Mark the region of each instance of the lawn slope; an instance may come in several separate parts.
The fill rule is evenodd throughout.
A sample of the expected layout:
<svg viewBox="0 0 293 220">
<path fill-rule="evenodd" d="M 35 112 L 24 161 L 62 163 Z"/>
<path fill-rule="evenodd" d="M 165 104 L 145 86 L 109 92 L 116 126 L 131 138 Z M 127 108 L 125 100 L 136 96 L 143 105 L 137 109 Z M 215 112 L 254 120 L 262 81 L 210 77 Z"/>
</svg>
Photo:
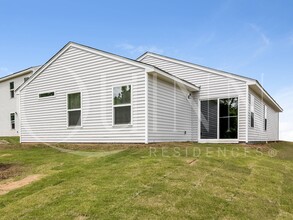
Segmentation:
<svg viewBox="0 0 293 220">
<path fill-rule="evenodd" d="M 20 145 L 10 139 L 8 144 L 0 144 L 0 164 L 8 164 L 18 166 L 19 170 L 6 178 L 0 179 L 0 184 L 21 180 L 29 175 L 43 175 L 43 178 L 30 184 L 0 196 L 0 213 L 1 219 L 118 219 L 145 219 L 160 218 L 183 219 L 205 219 L 209 218 L 236 219 L 293 219 L 293 182 L 292 143 L 281 143 L 248 147 L 244 145 L 214 145 L 187 143 L 178 143 L 142 145 L 54 145 L 54 149 L 45 145 Z M 87 153 L 81 154 L 71 152 L 76 150 Z M 59 147 L 71 149 L 60 151 Z"/>
</svg>

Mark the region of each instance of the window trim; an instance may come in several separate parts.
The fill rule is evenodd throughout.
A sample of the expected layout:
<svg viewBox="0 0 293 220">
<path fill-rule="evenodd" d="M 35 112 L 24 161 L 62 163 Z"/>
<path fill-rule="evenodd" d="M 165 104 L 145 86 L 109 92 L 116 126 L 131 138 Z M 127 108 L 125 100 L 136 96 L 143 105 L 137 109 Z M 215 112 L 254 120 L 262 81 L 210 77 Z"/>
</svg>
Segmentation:
<svg viewBox="0 0 293 220">
<path fill-rule="evenodd" d="M 10 123 L 10 130 L 16 130 L 16 113 L 14 112 L 10 112 L 9 117 L 10 115 L 10 121 L 9 119 Z M 12 122 L 11 117 L 12 113 L 14 116 L 14 128 L 12 128 Z"/>
<path fill-rule="evenodd" d="M 14 99 L 15 97 L 15 82 L 14 81 L 10 81 L 9 84 L 10 98 L 10 99 Z M 10 88 L 11 83 L 13 83 L 13 89 Z M 10 92 L 14 92 L 12 93 L 14 94 L 12 98 L 11 94 L 13 94 Z"/>
<path fill-rule="evenodd" d="M 201 143 L 238 143 L 239 141 L 240 129 L 239 131 L 240 126 L 239 121 L 240 123 L 239 110 L 240 102 L 239 95 L 234 95 L 236 96 L 219 96 L 213 97 L 213 96 L 206 98 L 199 98 L 198 101 L 198 125 L 198 142 Z M 220 130 L 219 115 L 220 117 L 220 105 L 219 100 L 224 99 L 229 99 L 232 98 L 237 98 L 238 100 L 237 119 L 237 138 L 233 139 L 221 139 L 219 134 Z M 209 100 L 217 100 L 217 138 L 215 139 L 202 139 L 201 136 L 201 101 L 207 101 Z"/>
<path fill-rule="evenodd" d="M 250 106 L 249 104 L 250 109 L 250 128 L 255 128 L 255 96 L 252 94 L 250 94 Z M 252 120 L 252 115 L 251 113 L 253 113 L 253 125 L 252 127 L 252 122 L 251 118 Z M 253 106 L 253 111 L 252 109 Z M 253 99 L 253 103 L 252 101 Z"/>
<path fill-rule="evenodd" d="M 75 91 L 77 92 L 70 92 L 66 93 L 66 123 L 67 129 L 75 129 L 82 128 L 83 126 L 83 119 L 82 115 L 83 111 L 83 106 L 82 101 L 83 103 L 82 94 L 84 94 L 80 91 Z M 77 94 L 75 93 L 80 93 L 80 108 L 78 109 L 68 109 L 68 96 L 71 94 Z M 69 126 L 69 112 L 72 111 L 77 111 L 80 110 L 80 115 L 81 113 L 80 118 L 81 124 L 76 126 Z"/>
<path fill-rule="evenodd" d="M 38 99 L 45 99 L 52 98 L 56 96 L 56 92 L 55 91 L 51 91 L 49 92 L 42 92 L 38 94 Z M 40 95 L 45 94 L 47 93 L 54 93 L 54 95 L 50 96 L 40 97 Z"/>
<path fill-rule="evenodd" d="M 118 84 L 112 85 L 112 93 L 111 97 L 112 109 L 112 127 L 132 127 L 133 125 L 133 85 L 131 83 L 127 84 L 128 83 L 124 83 L 122 84 Z M 114 105 L 114 88 L 118 87 L 122 87 L 125 86 L 130 86 L 131 88 L 131 96 L 130 94 L 131 100 L 129 104 L 122 104 Z M 130 106 L 130 123 L 124 124 L 115 124 L 115 107 L 124 107 L 126 106 Z"/>
<path fill-rule="evenodd" d="M 38 94 L 38 98 L 41 99 L 45 99 L 52 98 L 56 96 L 56 92 L 55 91 L 52 91 L 48 92 L 42 92 Z M 45 94 L 47 93 L 54 93 L 54 95 L 50 96 L 40 97 L 40 95 Z"/>
</svg>

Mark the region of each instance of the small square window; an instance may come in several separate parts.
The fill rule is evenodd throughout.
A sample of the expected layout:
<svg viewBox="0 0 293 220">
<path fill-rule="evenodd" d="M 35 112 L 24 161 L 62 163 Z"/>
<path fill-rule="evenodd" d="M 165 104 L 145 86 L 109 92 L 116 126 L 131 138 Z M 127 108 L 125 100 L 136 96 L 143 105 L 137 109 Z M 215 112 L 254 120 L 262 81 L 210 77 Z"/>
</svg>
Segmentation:
<svg viewBox="0 0 293 220">
<path fill-rule="evenodd" d="M 10 98 L 14 98 L 15 96 L 14 86 L 14 82 L 10 82 Z"/>
<path fill-rule="evenodd" d="M 14 98 L 15 97 L 15 93 L 14 90 L 12 91 L 10 91 L 10 98 Z"/>
<path fill-rule="evenodd" d="M 14 89 L 14 82 L 10 82 L 10 90 Z"/>
<path fill-rule="evenodd" d="M 113 98 L 114 105 L 129 104 L 131 103 L 131 86 L 121 86 L 119 87 L 114 87 L 113 92 L 114 97 Z"/>
<path fill-rule="evenodd" d="M 125 106 L 121 107 L 116 107 L 114 108 L 115 112 L 114 111 L 115 119 L 115 124 L 130 124 L 131 122 L 131 106 Z"/>
<path fill-rule="evenodd" d="M 81 100 L 80 93 L 74 93 L 72 94 L 68 94 L 68 109 L 77 109 L 81 107 Z"/>
<path fill-rule="evenodd" d="M 10 119 L 11 129 L 14 130 L 15 128 L 15 113 L 11 113 L 10 115 Z"/>
<path fill-rule="evenodd" d="M 81 111 L 79 110 L 75 110 L 77 111 L 69 111 L 68 114 L 68 126 L 81 126 Z"/>
</svg>

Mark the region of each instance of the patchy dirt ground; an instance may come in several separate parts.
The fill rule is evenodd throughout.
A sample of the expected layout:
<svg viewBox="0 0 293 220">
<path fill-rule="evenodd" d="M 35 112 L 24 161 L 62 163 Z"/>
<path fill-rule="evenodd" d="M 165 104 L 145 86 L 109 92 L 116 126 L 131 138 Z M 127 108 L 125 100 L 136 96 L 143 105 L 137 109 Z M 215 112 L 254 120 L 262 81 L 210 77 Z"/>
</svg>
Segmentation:
<svg viewBox="0 0 293 220">
<path fill-rule="evenodd" d="M 0 145 L 3 144 L 9 144 L 9 142 L 5 140 L 0 140 Z"/>
<path fill-rule="evenodd" d="M 0 195 L 6 194 L 7 193 L 11 191 L 27 185 L 42 178 L 45 175 L 36 174 L 35 175 L 31 175 L 24 178 L 24 179 L 12 182 L 4 183 L 6 184 L 0 184 Z"/>
<path fill-rule="evenodd" d="M 23 169 L 20 165 L 16 164 L 6 164 L 0 163 L 0 180 L 2 180 L 17 176 L 21 174 L 23 170 Z"/>
</svg>

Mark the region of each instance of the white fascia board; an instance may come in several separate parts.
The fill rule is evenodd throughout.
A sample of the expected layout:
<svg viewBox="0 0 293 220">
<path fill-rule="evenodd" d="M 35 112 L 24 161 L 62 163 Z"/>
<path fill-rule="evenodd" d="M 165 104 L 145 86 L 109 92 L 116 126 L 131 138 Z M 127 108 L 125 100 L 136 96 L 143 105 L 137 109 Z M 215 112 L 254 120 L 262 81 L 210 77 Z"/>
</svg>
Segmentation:
<svg viewBox="0 0 293 220">
<path fill-rule="evenodd" d="M 239 80 L 245 82 L 249 82 L 253 80 L 250 80 L 250 79 L 232 74 L 223 72 L 219 70 L 217 70 L 210 68 L 202 66 L 201 66 L 187 62 L 178 60 L 173 58 L 171 58 L 164 56 L 159 55 L 152 53 L 147 52 L 141 56 L 137 58 L 138 61 L 142 61 L 146 56 L 151 56 L 171 62 L 186 66 L 204 71 L 227 77 L 228 77 Z"/>
<path fill-rule="evenodd" d="M 200 89 L 201 88 L 178 78 L 161 70 L 156 68 L 151 69 L 153 70 L 148 70 L 147 73 L 156 73 L 162 76 L 178 83 L 179 84 L 183 85 L 184 86 L 190 91 L 199 91 Z"/>
</svg>

